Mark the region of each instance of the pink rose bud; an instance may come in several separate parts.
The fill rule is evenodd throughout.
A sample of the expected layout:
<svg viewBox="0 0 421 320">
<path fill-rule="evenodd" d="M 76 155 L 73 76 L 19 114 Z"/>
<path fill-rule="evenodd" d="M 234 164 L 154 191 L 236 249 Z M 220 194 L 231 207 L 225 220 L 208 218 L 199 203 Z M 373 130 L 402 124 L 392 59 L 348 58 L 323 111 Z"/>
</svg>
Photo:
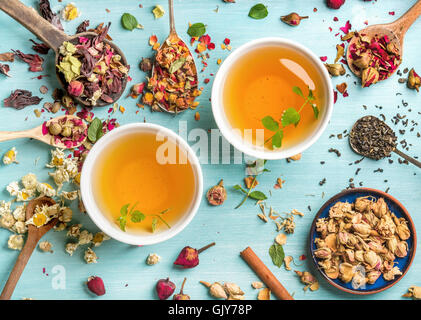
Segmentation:
<svg viewBox="0 0 421 320">
<path fill-rule="evenodd" d="M 145 86 L 145 83 L 143 82 L 141 83 L 140 83 L 133 85 L 132 90 L 132 94 L 137 95 L 138 95 L 142 94 Z"/>
<path fill-rule="evenodd" d="M 173 264 L 181 266 L 183 268 L 192 268 L 196 267 L 199 263 L 199 254 L 205 250 L 215 245 L 215 243 L 212 243 L 198 250 L 193 248 L 189 246 L 184 247 Z"/>
<path fill-rule="evenodd" d="M 68 86 L 68 93 L 73 96 L 77 97 L 81 96 L 84 90 L 84 85 L 79 81 L 74 80 L 70 82 Z"/>
<path fill-rule="evenodd" d="M 156 291 L 160 300 L 165 300 L 169 298 L 174 292 L 176 287 L 174 283 L 169 280 L 169 278 L 165 279 L 162 279 L 157 282 L 156 287 Z"/>
<path fill-rule="evenodd" d="M 88 278 L 87 286 L 89 290 L 93 293 L 98 296 L 101 296 L 105 294 L 106 292 L 103 280 L 100 277 L 94 276 Z"/>
</svg>

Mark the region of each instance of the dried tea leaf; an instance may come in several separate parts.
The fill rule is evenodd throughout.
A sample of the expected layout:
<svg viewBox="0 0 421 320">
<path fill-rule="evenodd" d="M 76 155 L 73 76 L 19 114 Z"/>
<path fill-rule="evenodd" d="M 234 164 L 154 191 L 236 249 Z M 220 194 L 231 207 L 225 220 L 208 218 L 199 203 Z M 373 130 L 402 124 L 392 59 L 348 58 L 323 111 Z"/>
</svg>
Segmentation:
<svg viewBox="0 0 421 320">
<path fill-rule="evenodd" d="M 271 258 L 274 265 L 280 268 L 282 265 L 283 264 L 285 255 L 282 245 L 275 243 L 269 249 L 269 254 Z"/>
</svg>

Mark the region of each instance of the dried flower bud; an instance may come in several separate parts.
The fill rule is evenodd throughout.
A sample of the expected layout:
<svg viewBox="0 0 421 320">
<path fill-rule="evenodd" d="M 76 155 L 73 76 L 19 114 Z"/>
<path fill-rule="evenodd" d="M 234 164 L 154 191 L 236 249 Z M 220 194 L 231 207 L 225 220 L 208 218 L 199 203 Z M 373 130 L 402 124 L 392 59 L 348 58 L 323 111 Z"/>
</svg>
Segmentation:
<svg viewBox="0 0 421 320">
<path fill-rule="evenodd" d="M 140 69 L 144 72 L 148 72 L 152 70 L 152 60 L 149 58 L 142 58 L 142 59 L 140 63 Z"/>
<path fill-rule="evenodd" d="M 183 293 L 185 283 L 187 279 L 188 278 L 184 278 L 184 280 L 182 284 L 181 289 L 179 294 L 175 294 L 173 297 L 173 300 L 190 300 L 190 296 L 186 294 Z"/>
<path fill-rule="evenodd" d="M 63 106 L 68 109 L 72 108 L 74 106 L 74 102 L 72 98 L 70 96 L 66 95 L 64 95 L 61 100 Z"/>
<path fill-rule="evenodd" d="M 403 297 L 409 297 L 415 299 L 421 299 L 421 287 L 413 286 L 412 286 L 408 289 L 408 293 L 404 294 Z"/>
<path fill-rule="evenodd" d="M 314 251 L 314 255 L 318 258 L 323 259 L 331 259 L 331 250 L 328 248 L 320 248 Z"/>
<path fill-rule="evenodd" d="M 52 106 L 50 111 L 55 114 L 56 113 L 60 110 L 61 106 L 61 103 L 59 101 L 55 101 Z"/>
<path fill-rule="evenodd" d="M 224 2 L 229 3 L 235 3 L 235 0 L 223 0 Z"/>
<path fill-rule="evenodd" d="M 334 9 L 339 9 L 345 2 L 345 0 L 327 0 L 326 2 L 328 7 Z"/>
<path fill-rule="evenodd" d="M 361 76 L 362 83 L 362 87 L 368 87 L 373 84 L 377 83 L 379 79 L 379 73 L 376 69 L 372 67 L 367 67 L 369 68 L 364 69 Z"/>
<path fill-rule="evenodd" d="M 67 127 L 64 127 L 61 133 L 62 136 L 65 137 L 70 137 L 72 134 L 72 130 L 69 126 L 65 126 Z"/>
<path fill-rule="evenodd" d="M 281 16 L 281 20 L 285 23 L 291 26 L 298 26 L 300 23 L 302 19 L 308 19 L 308 16 L 304 16 L 302 17 L 298 14 L 294 12 L 291 13 L 285 16 Z"/>
<path fill-rule="evenodd" d="M 367 52 L 365 52 L 361 54 L 359 58 L 354 60 L 353 63 L 353 65 L 357 67 L 361 70 L 367 69 L 369 65 L 371 60 L 371 55 Z"/>
<path fill-rule="evenodd" d="M 137 96 L 143 93 L 144 87 L 145 87 L 145 83 L 143 82 L 141 83 L 139 83 L 132 86 L 131 93 L 136 96 Z"/>
<path fill-rule="evenodd" d="M 183 268 L 192 268 L 196 267 L 199 263 L 199 254 L 209 248 L 215 245 L 215 243 L 212 243 L 198 250 L 193 248 L 189 246 L 184 247 L 178 256 L 174 264 L 175 265 L 181 266 Z"/>
<path fill-rule="evenodd" d="M 393 55 L 398 56 L 400 55 L 399 49 L 394 42 L 389 42 L 386 47 L 387 52 Z"/>
<path fill-rule="evenodd" d="M 70 82 L 68 86 L 68 93 L 73 96 L 77 97 L 81 96 L 84 90 L 84 86 L 82 82 L 74 80 Z"/>
<path fill-rule="evenodd" d="M 223 180 L 221 180 L 218 185 L 215 186 L 209 189 L 206 196 L 209 203 L 210 204 L 216 206 L 223 204 L 227 197 L 227 193 L 225 188 L 223 184 Z"/>
<path fill-rule="evenodd" d="M 345 74 L 346 72 L 346 71 L 343 65 L 339 63 L 336 63 L 332 64 L 325 64 L 325 66 L 327 69 L 330 75 L 335 76 L 341 76 Z"/>
<path fill-rule="evenodd" d="M 224 284 L 224 288 L 227 293 L 231 296 L 240 296 L 244 295 L 244 293 L 238 285 L 234 283 L 226 282 Z"/>
<path fill-rule="evenodd" d="M 406 241 L 402 241 L 398 242 L 396 249 L 394 252 L 394 254 L 398 257 L 402 258 L 406 256 L 407 254 L 408 249 L 408 245 Z"/>
<path fill-rule="evenodd" d="M 421 85 L 421 77 L 415 72 L 414 68 L 412 68 L 409 73 L 407 83 L 408 88 L 417 90 L 418 93 Z"/>
<path fill-rule="evenodd" d="M 174 292 L 176 287 L 174 283 L 169 280 L 169 278 L 165 279 L 162 279 L 157 282 L 156 287 L 156 291 L 160 300 L 165 300 L 169 298 L 173 293 Z"/>
<path fill-rule="evenodd" d="M 56 122 L 54 122 L 50 124 L 48 128 L 49 129 L 49 133 L 54 136 L 56 136 L 60 134 L 62 130 L 62 128 L 60 124 Z"/>
<path fill-rule="evenodd" d="M 291 270 L 290 263 L 293 261 L 293 257 L 291 256 L 285 256 L 284 261 L 285 268 L 288 272 L 289 271 Z"/>
<path fill-rule="evenodd" d="M 106 292 L 103 280 L 99 277 L 97 276 L 93 276 L 88 278 L 87 285 L 88 289 L 93 293 L 98 296 L 101 296 L 105 294 Z"/>
<path fill-rule="evenodd" d="M 209 288 L 209 293 L 214 297 L 218 299 L 227 299 L 228 297 L 223 286 L 220 283 L 216 282 L 212 284 L 209 283 L 204 281 L 201 281 L 199 282 Z"/>
<path fill-rule="evenodd" d="M 370 271 L 367 275 L 367 283 L 370 284 L 374 284 L 377 280 L 380 277 L 381 273 L 380 271 Z"/>
</svg>

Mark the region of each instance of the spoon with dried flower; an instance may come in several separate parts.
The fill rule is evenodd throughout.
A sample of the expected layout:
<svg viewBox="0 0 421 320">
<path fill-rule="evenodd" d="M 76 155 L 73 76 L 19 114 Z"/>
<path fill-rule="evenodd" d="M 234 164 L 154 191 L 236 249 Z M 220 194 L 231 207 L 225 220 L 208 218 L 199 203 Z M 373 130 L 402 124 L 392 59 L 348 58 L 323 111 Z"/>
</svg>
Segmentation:
<svg viewBox="0 0 421 320">
<path fill-rule="evenodd" d="M 386 79 L 396 71 L 402 61 L 403 47 L 403 43 L 406 32 L 415 21 L 421 14 L 421 0 L 420 0 L 401 17 L 392 23 L 372 25 L 354 34 L 348 46 L 346 55 L 347 63 L 351 71 L 356 75 L 361 78 L 363 87 L 367 87 L 379 81 Z"/>
<path fill-rule="evenodd" d="M 151 96 L 151 100 L 147 104 L 151 104 L 153 111 L 159 108 L 166 112 L 173 113 L 178 113 L 186 110 L 191 107 L 195 107 L 195 98 L 201 94 L 198 88 L 198 80 L 197 71 L 194 59 L 189 49 L 186 44 L 178 35 L 175 28 L 174 7 L 173 0 L 169 0 L 169 9 L 170 33 L 168 37 L 157 51 L 155 61 L 153 65 L 151 78 L 149 80 L 148 87 L 153 93 L 146 94 L 145 97 Z"/>
<path fill-rule="evenodd" d="M 393 130 L 383 121 L 373 116 L 364 116 L 355 122 L 349 135 L 349 142 L 352 150 L 361 155 L 375 160 L 379 160 L 390 156 L 392 152 L 394 152 L 409 162 L 421 168 L 421 162 L 418 161 L 397 149 L 397 138 Z"/>
<path fill-rule="evenodd" d="M 55 226 L 59 219 L 55 218 L 47 223 L 39 227 L 32 224 L 28 224 L 28 234 L 26 242 L 6 283 L 0 296 L 0 300 L 8 300 L 10 299 L 19 280 L 30 258 L 40 239 L 50 230 Z M 31 219 L 34 214 L 36 208 L 45 205 L 52 206 L 56 203 L 52 198 L 46 197 L 39 197 L 39 198 L 31 200 L 26 207 L 26 220 Z"/>
<path fill-rule="evenodd" d="M 79 103 L 86 106 L 106 106 L 118 100 L 126 87 L 129 67 L 126 59 L 120 48 L 106 38 L 109 26 L 103 28 L 100 33 L 86 32 L 70 36 L 66 34 L 41 17 L 34 9 L 26 6 L 17 0 L 0 0 L 0 9 L 16 20 L 36 36 L 55 52 L 56 75 L 59 82 L 69 95 Z"/>
<path fill-rule="evenodd" d="M 0 142 L 5 141 L 22 138 L 30 138 L 35 139 L 55 147 L 63 149 L 77 148 L 83 144 L 87 137 L 87 126 L 79 117 L 72 115 L 67 115 L 63 116 L 57 117 L 45 122 L 41 125 L 32 129 L 21 131 L 0 131 Z"/>
</svg>

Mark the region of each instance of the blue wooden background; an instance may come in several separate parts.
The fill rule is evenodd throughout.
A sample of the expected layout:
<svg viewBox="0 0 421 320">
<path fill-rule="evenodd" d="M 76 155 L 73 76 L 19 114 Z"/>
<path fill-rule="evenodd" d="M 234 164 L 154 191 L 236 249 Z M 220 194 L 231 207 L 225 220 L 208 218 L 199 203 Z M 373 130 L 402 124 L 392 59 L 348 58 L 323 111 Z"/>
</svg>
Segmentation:
<svg viewBox="0 0 421 320">
<path fill-rule="evenodd" d="M 232 281 L 240 285 L 249 299 L 256 299 L 257 292 L 249 284 L 258 279 L 239 256 L 240 251 L 250 245 L 296 299 L 399 299 L 410 285 L 420 285 L 421 262 L 418 255 L 407 275 L 394 287 L 382 293 L 366 297 L 355 297 L 332 288 L 320 277 L 320 291 L 303 293 L 303 286 L 295 274 L 273 266 L 267 251 L 277 233 L 272 223 L 265 224 L 255 216 L 259 211 L 251 200 L 237 210 L 233 209 L 243 198 L 229 187 L 242 182 L 244 175 L 244 165 L 207 165 L 203 165 L 205 190 L 223 178 L 228 189 L 228 200 L 220 208 L 210 207 L 204 199 L 197 215 L 191 224 L 179 235 L 167 242 L 149 247 L 134 247 L 111 240 L 95 250 L 100 259 L 98 264 L 87 265 L 83 260 L 83 250 L 78 250 L 72 258 L 64 252 L 65 232 L 51 232 L 45 238 L 54 244 L 54 254 L 35 251 L 17 287 L 13 298 L 31 297 L 37 299 L 88 299 L 92 297 L 84 288 L 84 283 L 90 275 L 102 276 L 108 292 L 102 299 L 156 299 L 154 288 L 157 279 L 170 277 L 179 287 L 183 278 L 188 277 L 185 292 L 195 299 L 210 299 L 207 291 L 198 281 Z M 260 177 L 260 190 L 273 193 L 268 202 L 278 211 L 288 211 L 295 208 L 304 212 L 305 216 L 297 219 L 296 233 L 290 236 L 285 247 L 286 254 L 296 257 L 307 253 L 307 239 L 314 214 L 328 198 L 348 186 L 348 179 L 354 178 L 357 185 L 361 180 L 365 186 L 384 190 L 390 186 L 390 193 L 401 201 L 411 214 L 417 227 L 421 228 L 419 205 L 421 182 L 419 169 L 413 166 L 398 164 L 396 155 L 391 157 L 395 162 L 365 160 L 356 166 L 348 164 L 360 158 L 351 152 L 346 139 L 328 138 L 332 134 L 338 134 L 349 129 L 355 120 L 366 114 L 385 114 L 388 120 L 397 113 L 408 114 L 409 120 L 420 121 L 420 94 L 397 82 L 399 75 L 368 89 L 361 89 L 354 76 L 332 79 L 334 85 L 343 81 L 348 83 L 349 98 L 339 97 L 329 126 L 318 142 L 304 153 L 301 161 L 287 164 L 285 160 L 268 162 L 271 172 Z M 218 71 L 217 59 L 226 57 L 230 52 L 221 50 L 220 44 L 226 37 L 230 38 L 234 49 L 247 41 L 266 36 L 277 36 L 293 39 L 307 46 L 319 56 L 328 56 L 331 63 L 334 59 L 339 38 L 334 36 L 349 18 L 354 29 L 362 28 L 366 19 L 371 24 L 391 21 L 405 12 L 415 1 L 384 0 L 371 3 L 360 0 L 350 0 L 339 10 L 328 10 L 324 0 L 279 1 L 261 0 L 268 6 L 269 14 L 265 20 L 253 20 L 246 15 L 256 0 L 239 0 L 234 4 L 227 4 L 219 0 L 175 0 L 176 24 L 179 34 L 187 40 L 187 23 L 204 22 L 217 50 L 210 52 L 209 68 L 199 76 L 202 81 Z M 149 35 L 156 34 L 161 41 L 168 33 L 168 15 L 155 21 L 151 11 L 155 4 L 162 4 L 167 10 L 167 0 L 124 1 L 100 1 L 74 0 L 82 15 L 72 22 L 63 24 L 67 33 L 74 33 L 77 25 L 84 19 L 90 19 L 92 27 L 101 22 L 112 22 L 110 34 L 125 53 L 132 67 L 131 74 L 134 83 L 143 81 L 145 76 L 138 68 L 139 59 L 152 55 L 148 42 Z M 34 172 L 42 179 L 47 179 L 47 170 L 42 166 L 49 160 L 49 147 L 33 141 L 21 140 L 0 144 L 1 155 L 11 147 L 16 146 L 20 163 L 8 166 L 0 165 L 0 198 L 7 200 L 8 195 L 4 188 L 11 181 L 16 180 L 28 172 Z M 127 109 L 126 114 L 115 114 L 121 124 L 146 120 L 178 131 L 178 120 L 187 120 L 189 128 L 216 128 L 210 105 L 211 80 L 200 99 L 200 121 L 194 121 L 194 111 L 188 111 L 174 118 L 165 114 L 152 113 L 147 108 L 137 113 L 136 101 L 130 98 L 118 101 Z M 50 76 L 42 80 L 30 79 L 38 74 L 30 73 L 26 64 L 16 61 L 10 64 L 12 78 L 0 77 L 0 98 L 5 99 L 13 89 L 28 89 L 39 95 L 39 87 L 44 84 L 51 89 L 42 102 L 51 101 L 50 94 L 56 86 L 53 57 L 51 53 L 46 57 L 45 70 Z M 0 52 L 19 49 L 26 53 L 31 53 L 29 38 L 35 37 L 4 13 L 0 13 Z M 0 130 L 23 130 L 39 125 L 48 115 L 36 119 L 31 106 L 20 112 L 0 105 Z M 180 249 L 186 245 L 200 247 L 215 240 L 217 245 L 201 255 L 201 264 L 191 271 L 175 269 L 172 264 Z M 421 73 L 421 64 L 419 59 L 421 26 L 421 19 L 413 25 L 406 37 L 402 69 L 414 67 Z M 6 248 L 9 231 L 0 229 L 0 285 L 5 282 L 18 254 Z M 127 31 L 120 26 L 120 17 L 125 12 L 133 13 L 144 26 L 144 30 Z M 52 289 L 52 267 L 62 265 L 66 271 L 66 290 Z M 294 29 L 281 22 L 279 17 L 293 11 L 311 17 Z M 409 154 L 418 155 L 421 141 L 416 135 L 420 127 L 409 133 L 409 126 L 404 137 L 412 145 Z M 74 221 L 79 222 L 92 231 L 97 230 L 86 215 L 75 212 Z M 144 261 L 150 252 L 155 252 L 163 258 L 157 266 L 147 266 Z M 281 175 L 286 182 L 281 190 L 274 190 L 275 179 Z M 298 270 L 313 270 L 308 258 Z M 66 4 L 51 0 L 53 10 L 57 11 Z M 107 117 L 106 108 L 94 110 L 98 117 Z M 335 147 L 343 154 L 340 158 L 327 150 Z M 35 6 L 38 1 L 26 0 L 26 4 Z M 326 177 L 326 184 L 319 187 L 319 181 Z M 358 166 L 362 168 L 358 176 L 353 176 Z M 384 173 L 372 172 L 380 167 L 384 169 Z M 405 109 L 402 105 L 402 98 L 409 104 Z M 339 22 L 332 21 L 337 15 Z"/>
</svg>

